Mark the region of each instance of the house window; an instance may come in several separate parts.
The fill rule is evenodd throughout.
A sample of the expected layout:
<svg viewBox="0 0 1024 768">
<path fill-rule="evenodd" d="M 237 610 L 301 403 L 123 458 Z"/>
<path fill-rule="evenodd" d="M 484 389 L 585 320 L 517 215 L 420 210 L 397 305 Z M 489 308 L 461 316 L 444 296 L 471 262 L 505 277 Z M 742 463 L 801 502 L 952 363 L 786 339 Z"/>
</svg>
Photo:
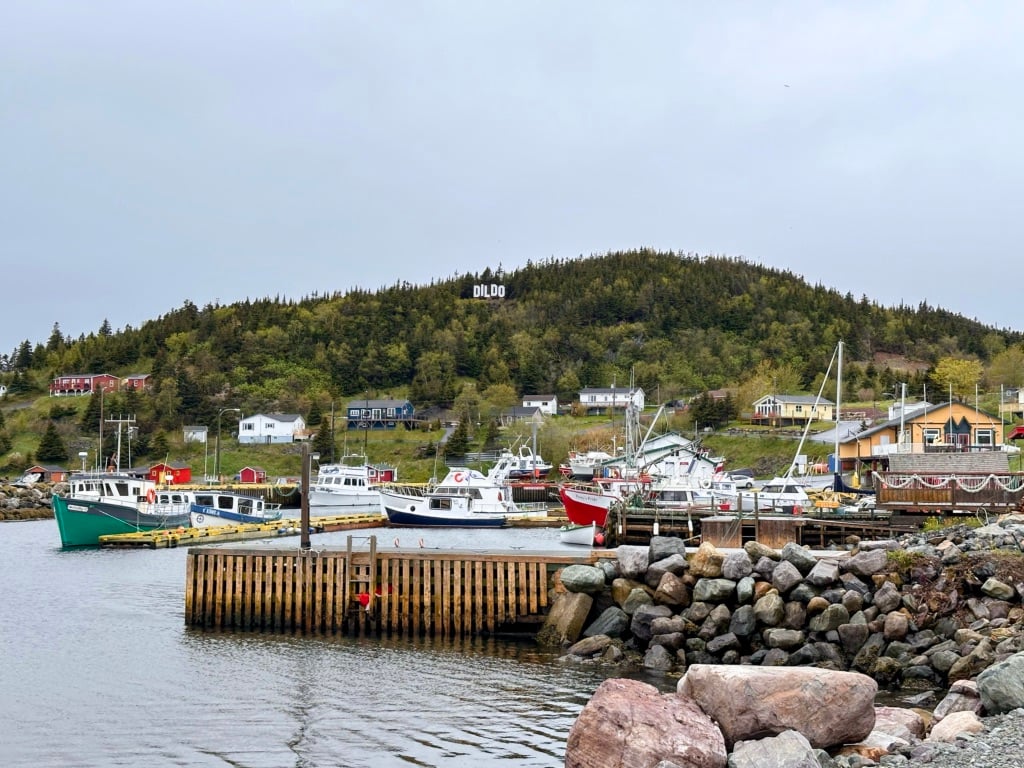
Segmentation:
<svg viewBox="0 0 1024 768">
<path fill-rule="evenodd" d="M 386 409 L 386 413 L 388 418 L 394 418 L 396 415 L 396 410 L 394 407 L 390 407 Z"/>
<path fill-rule="evenodd" d="M 243 423 L 242 426 L 243 431 L 253 431 L 255 425 L 252 423 Z"/>
<path fill-rule="evenodd" d="M 927 445 L 933 444 L 939 441 L 941 432 L 936 428 L 925 428 L 922 433 L 923 437 L 923 442 Z"/>
<path fill-rule="evenodd" d="M 990 429 L 977 429 L 975 435 L 976 445 L 983 446 L 994 446 L 994 430 Z"/>
</svg>

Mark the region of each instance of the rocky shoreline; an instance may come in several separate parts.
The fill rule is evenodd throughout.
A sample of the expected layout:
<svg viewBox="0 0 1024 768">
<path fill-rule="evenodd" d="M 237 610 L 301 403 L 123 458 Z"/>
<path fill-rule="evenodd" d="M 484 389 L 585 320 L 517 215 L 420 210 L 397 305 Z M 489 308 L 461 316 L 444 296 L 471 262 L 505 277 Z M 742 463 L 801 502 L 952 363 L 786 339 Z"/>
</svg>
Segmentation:
<svg viewBox="0 0 1024 768">
<path fill-rule="evenodd" d="M 52 485 L 47 483 L 37 483 L 30 486 L 18 486 L 10 484 L 0 484 L 0 521 L 8 521 L 52 518 L 53 514 L 51 502 Z"/>
<path fill-rule="evenodd" d="M 921 725 L 880 750 L 872 743 L 841 755 L 837 743 L 812 765 L 1008 765 L 1003 744 L 1022 745 L 1024 715 L 1005 714 L 1024 704 L 1024 516 L 1012 515 L 979 527 L 965 526 L 878 542 L 854 542 L 844 551 L 812 553 L 792 543 L 777 551 L 749 541 L 742 550 L 722 552 L 707 544 L 688 554 L 677 539 L 655 538 L 648 547 L 620 546 L 613 557 L 594 566 L 574 565 L 562 570 L 558 597 L 538 641 L 565 647 L 567 663 L 617 664 L 625 670 L 644 669 L 680 676 L 680 687 L 695 669 L 714 667 L 787 671 L 802 668 L 862 676 L 879 687 L 905 695 Z M 978 682 L 985 674 L 1018 687 L 994 703 Z M 1021 752 L 1015 749 L 1008 758 L 1019 764 Z M 929 713 L 928 701 L 938 704 Z"/>
</svg>

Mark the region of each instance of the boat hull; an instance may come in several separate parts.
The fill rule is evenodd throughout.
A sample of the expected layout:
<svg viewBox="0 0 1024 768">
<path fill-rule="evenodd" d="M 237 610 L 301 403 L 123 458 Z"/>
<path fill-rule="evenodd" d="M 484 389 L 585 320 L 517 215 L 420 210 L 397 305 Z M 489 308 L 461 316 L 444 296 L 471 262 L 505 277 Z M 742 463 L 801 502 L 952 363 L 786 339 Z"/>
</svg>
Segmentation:
<svg viewBox="0 0 1024 768">
<path fill-rule="evenodd" d="M 312 488 L 309 495 L 309 506 L 314 507 L 335 507 L 358 506 L 363 507 L 380 503 L 380 493 L 375 490 L 366 490 L 350 492 L 336 492 Z"/>
<path fill-rule="evenodd" d="M 67 548 L 93 546 L 99 546 L 99 536 L 146 531 L 176 529 L 190 526 L 189 511 L 178 510 L 156 513 L 145 512 L 136 507 L 113 504 L 97 501 L 62 497 L 55 494 L 52 498 L 52 506 L 60 534 L 62 547 Z"/>
<path fill-rule="evenodd" d="M 616 498 L 597 490 L 592 490 L 580 488 L 563 487 L 558 491 L 567 516 L 571 523 L 579 525 L 595 524 L 599 527 L 605 527 L 609 510 Z"/>
<path fill-rule="evenodd" d="M 419 497 L 404 497 L 383 493 L 381 505 L 383 513 L 387 516 L 389 525 L 405 527 L 446 527 L 469 528 L 499 528 L 508 525 L 507 517 L 503 514 L 453 510 L 445 511 L 429 509 L 426 499 Z"/>
<path fill-rule="evenodd" d="M 587 525 L 578 525 L 572 524 L 564 526 L 560 528 L 560 539 L 562 543 L 592 547 L 594 544 L 597 531 L 597 525 L 592 523 Z"/>
<path fill-rule="evenodd" d="M 192 504 L 190 512 L 191 527 L 199 528 L 258 523 L 274 522 L 282 518 L 282 513 L 280 509 L 273 510 L 260 515 L 254 515 L 218 509 L 202 505 Z"/>
</svg>

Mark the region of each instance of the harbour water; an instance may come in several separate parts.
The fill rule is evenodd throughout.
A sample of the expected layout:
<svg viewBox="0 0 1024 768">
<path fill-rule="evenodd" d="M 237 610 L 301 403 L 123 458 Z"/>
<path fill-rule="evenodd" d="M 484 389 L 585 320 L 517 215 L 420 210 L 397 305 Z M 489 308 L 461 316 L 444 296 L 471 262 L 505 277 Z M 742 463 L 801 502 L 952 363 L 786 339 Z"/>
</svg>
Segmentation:
<svg viewBox="0 0 1024 768">
<path fill-rule="evenodd" d="M 284 635 L 209 633 L 184 626 L 184 549 L 62 551 L 54 520 L 0 524 L 0 582 L 4 590 L 0 640 L 0 764 L 7 766 L 170 766 L 319 767 L 562 766 L 569 728 L 596 688 L 613 670 L 565 664 L 556 652 L 541 651 L 530 641 L 473 640 L 456 643 Z M 377 537 L 378 546 L 421 546 L 443 549 L 564 549 L 554 529 L 453 530 L 381 528 L 352 534 Z M 345 547 L 348 533 L 313 535 L 312 547 Z M 647 681 L 669 691 L 676 681 L 654 678 Z M 296 539 L 274 539 L 268 546 L 298 546 Z"/>
</svg>

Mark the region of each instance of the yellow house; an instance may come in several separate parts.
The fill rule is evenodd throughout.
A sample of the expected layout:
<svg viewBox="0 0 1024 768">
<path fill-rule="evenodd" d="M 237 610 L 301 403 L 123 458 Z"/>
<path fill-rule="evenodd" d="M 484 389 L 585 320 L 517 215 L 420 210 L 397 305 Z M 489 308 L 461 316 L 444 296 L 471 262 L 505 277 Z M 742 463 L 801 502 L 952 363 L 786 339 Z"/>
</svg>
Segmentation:
<svg viewBox="0 0 1024 768">
<path fill-rule="evenodd" d="M 752 423 L 776 426 L 786 426 L 805 425 L 810 421 L 835 421 L 835 404 L 827 399 L 819 399 L 811 395 L 791 395 L 771 394 L 762 397 L 753 403 Z"/>
<path fill-rule="evenodd" d="M 855 434 L 840 437 L 839 454 L 844 471 L 859 470 L 866 465 L 871 469 L 882 470 L 888 466 L 890 457 L 895 454 L 954 453 L 972 453 L 1004 450 L 1004 428 L 999 417 L 958 402 L 918 406 L 907 404 L 895 417 Z"/>
</svg>

